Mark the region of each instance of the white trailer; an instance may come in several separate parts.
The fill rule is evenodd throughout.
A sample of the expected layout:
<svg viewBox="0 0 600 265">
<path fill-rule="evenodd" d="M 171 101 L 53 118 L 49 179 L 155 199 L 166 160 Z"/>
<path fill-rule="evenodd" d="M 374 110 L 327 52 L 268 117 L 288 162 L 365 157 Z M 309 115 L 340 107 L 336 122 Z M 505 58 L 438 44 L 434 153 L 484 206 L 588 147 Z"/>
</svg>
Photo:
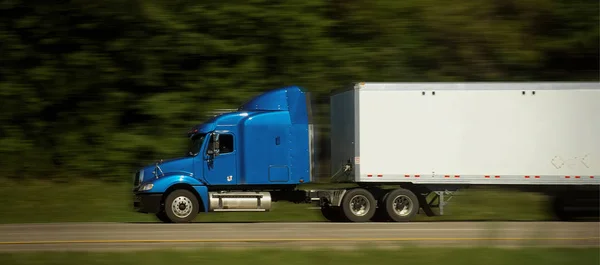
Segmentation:
<svg viewBox="0 0 600 265">
<path fill-rule="evenodd" d="M 468 185 L 511 185 L 544 192 L 554 195 L 557 215 L 564 219 L 583 214 L 598 214 L 598 188 L 600 184 L 600 87 L 598 82 L 533 82 L 511 83 L 502 82 L 446 83 L 366 83 L 354 84 L 351 89 L 334 93 L 331 98 L 331 166 L 339 182 L 357 182 L 364 188 L 334 192 L 321 198 L 324 215 L 334 219 L 341 217 L 355 221 L 380 217 L 400 221 L 411 220 L 419 207 L 432 215 L 431 206 L 437 206 L 443 215 L 444 196 Z M 371 205 L 359 207 L 363 211 L 353 211 L 347 192 Z M 392 190 L 373 188 L 381 184 L 398 184 L 400 188 Z M 425 201 L 425 196 L 432 192 L 436 194 L 437 205 Z M 567 204 L 586 209 L 577 213 L 565 210 Z M 380 205 L 376 213 L 365 209 L 374 205 Z M 591 198 L 595 201 L 588 205 L 579 202 Z M 339 168 L 345 169 L 340 175 Z"/>
</svg>

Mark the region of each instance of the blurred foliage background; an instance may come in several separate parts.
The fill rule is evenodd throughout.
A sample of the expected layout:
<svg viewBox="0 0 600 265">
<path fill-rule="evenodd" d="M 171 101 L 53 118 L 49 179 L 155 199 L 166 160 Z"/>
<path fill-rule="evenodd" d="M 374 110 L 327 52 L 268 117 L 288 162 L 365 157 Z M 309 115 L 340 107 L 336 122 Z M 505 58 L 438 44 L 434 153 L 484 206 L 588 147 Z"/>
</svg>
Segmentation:
<svg viewBox="0 0 600 265">
<path fill-rule="evenodd" d="M 136 167 L 159 159 L 183 155 L 186 143 L 185 133 L 195 124 L 204 121 L 211 110 L 223 108 L 236 108 L 255 94 L 281 86 L 300 85 L 312 92 L 317 104 L 316 113 L 322 140 L 327 140 L 328 96 L 330 91 L 359 81 L 567 81 L 599 80 L 599 4 L 597 0 L 488 0 L 474 1 L 408 0 L 399 1 L 331 0 L 245 0 L 198 1 L 166 0 L 121 1 L 63 0 L 46 1 L 4 0 L 0 2 L 0 176 L 21 179 L 39 178 L 61 180 L 85 177 L 129 182 Z M 320 159 L 326 161 L 328 154 L 326 141 L 322 141 Z"/>
</svg>

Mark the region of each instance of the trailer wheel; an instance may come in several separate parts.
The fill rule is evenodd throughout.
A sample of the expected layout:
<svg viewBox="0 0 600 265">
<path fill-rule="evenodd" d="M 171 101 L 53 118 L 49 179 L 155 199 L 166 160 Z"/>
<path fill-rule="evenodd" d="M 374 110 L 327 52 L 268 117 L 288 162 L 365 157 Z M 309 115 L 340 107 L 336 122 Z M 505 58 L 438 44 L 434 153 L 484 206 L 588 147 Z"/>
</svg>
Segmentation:
<svg viewBox="0 0 600 265">
<path fill-rule="evenodd" d="M 559 221 L 571 221 L 571 217 L 568 212 L 569 211 L 565 211 L 564 198 L 560 196 L 554 196 L 551 200 L 551 210 L 555 218 Z"/>
<path fill-rule="evenodd" d="M 370 192 L 366 190 L 361 188 L 357 188 L 347 192 L 342 200 L 342 204 L 341 207 L 343 215 L 348 221 L 355 222 L 365 222 L 370 220 L 374 216 L 376 209 L 376 201 L 374 197 Z"/>
<path fill-rule="evenodd" d="M 371 221 L 376 222 L 387 222 L 391 221 L 390 217 L 388 216 L 387 211 L 385 205 L 385 201 L 389 193 L 385 193 L 378 201 L 377 204 L 378 206 L 373 217 L 372 216 Z"/>
<path fill-rule="evenodd" d="M 176 223 L 181 223 L 190 222 L 195 219 L 199 211 L 199 204 L 198 200 L 195 195 L 191 192 L 187 190 L 183 189 L 179 189 L 172 192 L 168 195 L 165 201 L 164 208 L 166 214 L 169 220 Z"/>
<path fill-rule="evenodd" d="M 374 215 L 371 219 L 371 221 L 376 222 L 387 222 L 392 221 L 386 212 L 386 209 L 383 207 L 377 209 Z"/>
<path fill-rule="evenodd" d="M 579 221 L 587 219 L 596 219 L 600 218 L 599 211 L 600 203 L 598 197 L 598 193 L 591 193 L 580 192 L 578 193 L 568 193 L 555 195 L 551 202 L 551 209 L 556 219 L 560 221 Z"/>
<path fill-rule="evenodd" d="M 391 191 L 386 195 L 384 203 L 387 215 L 394 221 L 399 222 L 405 222 L 409 221 L 417 214 L 419 207 L 419 202 L 416 196 L 412 191 L 405 189 L 396 189 Z"/>
</svg>

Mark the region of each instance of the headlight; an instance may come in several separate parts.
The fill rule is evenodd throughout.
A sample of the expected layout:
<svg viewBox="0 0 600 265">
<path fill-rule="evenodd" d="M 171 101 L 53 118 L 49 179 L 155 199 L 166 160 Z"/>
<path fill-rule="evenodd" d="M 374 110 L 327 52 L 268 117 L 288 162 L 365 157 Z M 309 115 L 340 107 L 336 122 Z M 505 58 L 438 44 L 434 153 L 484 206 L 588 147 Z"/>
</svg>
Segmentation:
<svg viewBox="0 0 600 265">
<path fill-rule="evenodd" d="M 153 184 L 151 183 L 147 184 L 145 184 L 139 188 L 139 191 L 147 191 L 152 189 L 153 188 Z"/>
</svg>

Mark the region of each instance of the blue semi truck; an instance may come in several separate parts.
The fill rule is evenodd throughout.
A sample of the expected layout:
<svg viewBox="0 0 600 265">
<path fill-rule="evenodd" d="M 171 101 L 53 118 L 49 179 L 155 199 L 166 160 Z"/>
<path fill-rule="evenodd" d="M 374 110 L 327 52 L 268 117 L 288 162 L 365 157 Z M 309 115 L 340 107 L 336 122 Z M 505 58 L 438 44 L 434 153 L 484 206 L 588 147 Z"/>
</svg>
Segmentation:
<svg viewBox="0 0 600 265">
<path fill-rule="evenodd" d="M 188 133 L 189 145 L 186 156 L 160 162 L 141 168 L 134 176 L 134 207 L 137 212 L 154 214 L 162 222 L 192 222 L 199 213 L 253 211 L 270 211 L 272 202 L 285 201 L 317 204 L 326 220 L 361 222 L 374 220 L 389 221 L 410 221 L 420 210 L 428 215 L 436 215 L 432 208 L 438 208 L 441 215 L 449 197 L 457 190 L 475 185 L 498 185 L 543 192 L 554 196 L 553 205 L 556 215 L 565 220 L 577 217 L 598 215 L 598 188 L 600 184 L 600 125 L 597 119 L 600 115 L 598 83 L 575 82 L 571 83 L 358 83 L 331 95 L 330 168 L 337 182 L 355 183 L 357 187 L 302 190 L 302 185 L 315 182 L 315 134 L 310 93 L 297 86 L 279 88 L 257 95 L 234 111 L 218 115 L 195 127 Z M 570 119 L 564 113 L 578 116 L 579 120 Z M 556 132 L 546 130 L 553 127 L 562 129 Z M 572 141 L 558 141 L 559 136 Z"/>
</svg>

